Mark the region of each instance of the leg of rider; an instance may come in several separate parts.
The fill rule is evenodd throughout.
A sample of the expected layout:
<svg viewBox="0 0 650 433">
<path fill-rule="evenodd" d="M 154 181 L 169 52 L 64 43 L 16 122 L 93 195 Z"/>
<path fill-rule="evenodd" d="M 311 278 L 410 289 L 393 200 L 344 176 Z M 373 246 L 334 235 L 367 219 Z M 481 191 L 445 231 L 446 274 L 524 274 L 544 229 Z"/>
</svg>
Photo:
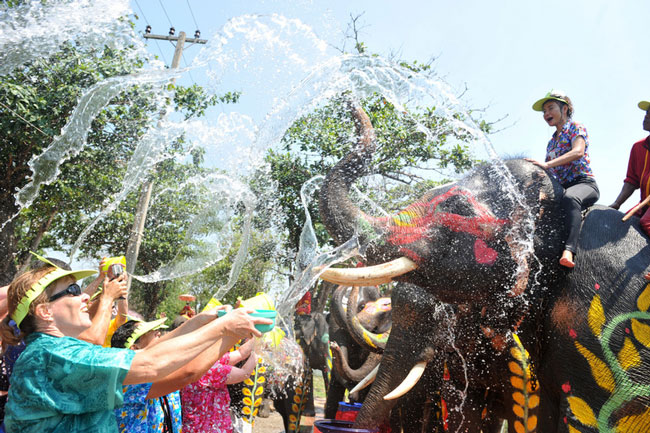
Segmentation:
<svg viewBox="0 0 650 433">
<path fill-rule="evenodd" d="M 566 223 L 569 230 L 569 235 L 565 244 L 565 250 L 571 252 L 572 256 L 576 251 L 577 243 L 581 222 L 581 214 L 582 210 L 594 204 L 599 199 L 599 191 L 595 182 L 589 181 L 576 184 L 566 189 L 562 201 L 562 205 L 566 215 Z"/>
<path fill-rule="evenodd" d="M 650 236 L 650 213 L 647 209 L 642 216 L 640 220 L 640 224 L 643 231 L 647 236 Z M 645 280 L 650 280 L 650 272 L 648 272 L 645 276 Z"/>
</svg>

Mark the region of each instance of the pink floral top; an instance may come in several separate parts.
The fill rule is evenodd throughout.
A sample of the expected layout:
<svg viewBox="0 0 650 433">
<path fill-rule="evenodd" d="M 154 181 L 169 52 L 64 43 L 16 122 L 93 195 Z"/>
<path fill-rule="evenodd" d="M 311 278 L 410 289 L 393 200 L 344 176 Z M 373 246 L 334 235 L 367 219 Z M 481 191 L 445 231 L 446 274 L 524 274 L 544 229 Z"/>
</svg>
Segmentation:
<svg viewBox="0 0 650 433">
<path fill-rule="evenodd" d="M 209 432 L 232 433 L 233 429 L 229 411 L 230 405 L 230 398 L 226 384 L 226 379 L 232 368 L 228 363 L 230 357 L 228 352 L 218 361 L 197 381 L 181 389 L 183 433 L 205 433 Z"/>
</svg>

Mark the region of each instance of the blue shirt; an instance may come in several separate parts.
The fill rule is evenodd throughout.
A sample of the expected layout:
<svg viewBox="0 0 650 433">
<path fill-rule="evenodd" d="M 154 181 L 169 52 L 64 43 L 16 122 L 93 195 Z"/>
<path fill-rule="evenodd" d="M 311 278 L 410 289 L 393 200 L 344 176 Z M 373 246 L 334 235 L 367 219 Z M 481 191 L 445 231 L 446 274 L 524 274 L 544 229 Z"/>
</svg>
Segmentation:
<svg viewBox="0 0 650 433">
<path fill-rule="evenodd" d="M 560 166 L 553 167 L 549 169 L 563 186 L 580 178 L 589 177 L 593 177 L 588 150 L 589 146 L 589 137 L 586 129 L 583 125 L 570 120 L 565 124 L 560 132 L 553 135 L 547 146 L 546 162 L 565 154 L 571 150 L 573 140 L 578 137 L 582 137 L 585 141 L 585 147 L 583 157 Z"/>
<path fill-rule="evenodd" d="M 70 337 L 57 337 L 35 332 L 26 338 L 26 348 L 15 363 L 6 407 L 5 424 L 7 433 L 73 433 L 80 432 L 93 433 L 118 432 L 113 409 L 122 405 L 122 384 L 130 368 L 135 352 L 127 349 L 104 348 Z"/>
<path fill-rule="evenodd" d="M 118 427 L 121 433 L 154 433 L 163 432 L 165 423 L 162 398 L 147 399 L 147 395 L 152 385 L 150 382 L 146 384 L 130 385 L 123 387 L 124 399 L 124 407 L 114 410 L 117 421 Z M 182 423 L 180 397 L 179 392 L 175 391 L 166 396 L 171 416 L 172 426 L 173 433 L 181 433 Z"/>
</svg>

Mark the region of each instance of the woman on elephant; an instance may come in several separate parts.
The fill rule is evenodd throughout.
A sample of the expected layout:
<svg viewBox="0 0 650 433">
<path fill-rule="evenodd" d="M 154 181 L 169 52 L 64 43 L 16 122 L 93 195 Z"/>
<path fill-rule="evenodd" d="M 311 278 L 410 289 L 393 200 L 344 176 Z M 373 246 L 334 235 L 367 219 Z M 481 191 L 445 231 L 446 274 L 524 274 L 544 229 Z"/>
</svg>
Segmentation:
<svg viewBox="0 0 650 433">
<path fill-rule="evenodd" d="M 79 335 L 92 326 L 88 312 L 88 297 L 75 282 L 79 279 L 94 274 L 95 270 L 71 271 L 51 266 L 23 273 L 10 284 L 7 295 L 9 316 L 0 322 L 0 331 L 3 341 L 13 344 L 24 338 L 27 347 L 15 363 L 5 417 L 5 425 L 7 433 L 18 432 L 118 432 L 113 409 L 123 404 L 122 389 L 123 385 L 156 382 L 166 377 L 192 360 L 224 337 L 243 338 L 261 334 L 253 325 L 272 321 L 248 316 L 249 310 L 216 319 L 216 310 L 199 326 L 186 332 L 168 336 L 166 340 L 137 352 L 129 349 L 104 348 L 78 339 Z M 9 320 L 14 321 L 20 332 L 17 336 Z"/>
<path fill-rule="evenodd" d="M 543 112 L 543 117 L 548 125 L 557 128 L 547 145 L 546 157 L 544 163 L 531 158 L 527 160 L 540 167 L 551 172 L 559 181 L 565 190 L 562 203 L 566 216 L 566 222 L 569 232 L 560 261 L 561 265 L 570 268 L 575 267 L 574 260 L 583 210 L 593 205 L 599 198 L 599 190 L 592 171 L 588 154 L 589 140 L 586 128 L 582 125 L 572 120 L 573 106 L 570 98 L 560 91 L 553 90 L 533 104 L 533 110 Z"/>
</svg>

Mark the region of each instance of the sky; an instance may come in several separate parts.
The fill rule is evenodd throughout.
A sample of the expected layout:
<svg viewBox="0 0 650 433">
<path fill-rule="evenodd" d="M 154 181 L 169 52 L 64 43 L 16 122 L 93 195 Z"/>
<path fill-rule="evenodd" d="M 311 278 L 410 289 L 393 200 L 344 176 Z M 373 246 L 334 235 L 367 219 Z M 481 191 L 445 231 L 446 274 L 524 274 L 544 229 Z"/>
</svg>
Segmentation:
<svg viewBox="0 0 650 433">
<path fill-rule="evenodd" d="M 155 34 L 167 34 L 171 22 L 177 33 L 182 29 L 191 37 L 198 26 L 204 39 L 211 36 L 230 19 L 246 14 L 278 14 L 291 19 L 298 19 L 332 47 L 343 48 L 350 15 L 363 14 L 359 20 L 359 37 L 371 52 L 385 56 L 396 55 L 401 59 L 425 62 L 433 58 L 436 71 L 463 99 L 469 107 L 485 109 L 483 116 L 488 121 L 503 119 L 494 126 L 498 131 L 489 137 L 499 156 L 526 156 L 543 160 L 547 142 L 554 131 L 530 105 L 552 89 L 562 89 L 572 98 L 575 110 L 574 119 L 587 127 L 590 140 L 589 151 L 595 176 L 601 191 L 600 204 L 608 205 L 614 201 L 622 185 L 632 144 L 648 135 L 642 129 L 643 112 L 636 105 L 641 100 L 650 100 L 650 62 L 647 27 L 650 5 L 649 1 L 553 0 L 544 2 L 463 0 L 391 1 L 385 0 L 271 1 L 145 0 L 131 0 L 131 7 L 138 16 L 135 29 L 141 32 L 148 23 Z M 169 64 L 173 56 L 172 43 L 148 41 L 148 50 Z M 206 77 L 197 71 L 181 76 L 180 83 L 206 83 Z M 199 50 L 196 45 L 185 48 L 183 65 L 189 64 Z M 621 209 L 631 208 L 638 198 L 636 194 Z M 349 39 L 345 48 L 351 49 Z"/>
</svg>

